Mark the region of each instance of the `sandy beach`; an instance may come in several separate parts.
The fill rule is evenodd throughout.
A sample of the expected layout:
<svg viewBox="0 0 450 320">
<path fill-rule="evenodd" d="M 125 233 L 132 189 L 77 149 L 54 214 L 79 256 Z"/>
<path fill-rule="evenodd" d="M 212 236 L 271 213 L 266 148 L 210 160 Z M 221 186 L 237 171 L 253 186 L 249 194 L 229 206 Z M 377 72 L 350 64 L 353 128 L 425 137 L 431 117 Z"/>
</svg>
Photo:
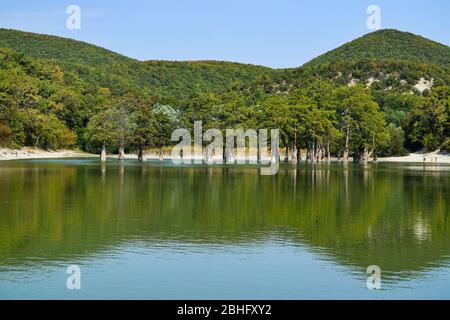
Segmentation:
<svg viewBox="0 0 450 320">
<path fill-rule="evenodd" d="M 392 162 L 413 163 L 427 163 L 446 164 L 450 164 L 450 154 L 446 154 L 435 152 L 430 153 L 412 153 L 406 156 L 396 157 L 392 157 L 378 158 L 378 162 Z"/>
<path fill-rule="evenodd" d="M 34 148 L 25 147 L 20 149 L 14 149 L 0 148 L 0 161 L 11 160 L 37 159 L 49 159 L 83 157 L 98 157 L 98 155 L 87 153 L 82 151 L 74 150 L 59 150 L 55 151 L 45 150 Z"/>
</svg>

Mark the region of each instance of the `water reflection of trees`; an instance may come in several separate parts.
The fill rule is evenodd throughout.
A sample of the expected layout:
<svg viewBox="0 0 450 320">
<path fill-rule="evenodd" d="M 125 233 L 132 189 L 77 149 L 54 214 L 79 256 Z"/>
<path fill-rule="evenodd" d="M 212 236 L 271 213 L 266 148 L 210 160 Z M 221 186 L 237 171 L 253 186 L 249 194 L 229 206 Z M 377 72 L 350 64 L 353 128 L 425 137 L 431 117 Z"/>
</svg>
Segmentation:
<svg viewBox="0 0 450 320">
<path fill-rule="evenodd" d="M 182 242 L 236 244 L 265 240 L 268 235 L 276 235 L 289 242 L 305 245 L 330 256 L 339 263 L 363 268 L 372 264 L 380 265 L 385 272 L 414 271 L 444 263 L 450 252 L 449 219 L 449 171 L 426 171 L 391 165 L 381 165 L 363 168 L 350 165 L 344 169 L 339 166 L 318 166 L 283 167 L 277 176 L 260 176 L 254 168 L 239 167 L 229 168 L 194 167 L 187 168 L 108 164 L 106 168 L 99 165 L 67 165 L 29 163 L 25 165 L 0 166 L 0 264 L 25 263 L 29 257 L 56 260 L 73 255 L 83 255 L 116 246 L 126 241 L 146 241 L 150 246 L 154 241 L 171 243 Z"/>
</svg>

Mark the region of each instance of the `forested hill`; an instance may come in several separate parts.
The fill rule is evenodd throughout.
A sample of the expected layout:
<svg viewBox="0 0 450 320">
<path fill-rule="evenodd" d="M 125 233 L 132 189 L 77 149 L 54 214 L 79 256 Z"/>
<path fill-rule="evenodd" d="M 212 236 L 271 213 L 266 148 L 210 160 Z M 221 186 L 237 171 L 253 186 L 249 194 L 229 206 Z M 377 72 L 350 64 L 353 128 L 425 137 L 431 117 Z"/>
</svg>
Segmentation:
<svg viewBox="0 0 450 320">
<path fill-rule="evenodd" d="M 77 64 L 82 64 L 94 67 L 104 65 L 113 66 L 119 64 L 126 64 L 134 60 L 132 59 L 111 51 L 88 43 L 71 39 L 56 36 L 26 32 L 16 30 L 0 28 L 0 47 L 9 48 L 21 53 L 28 55 L 35 58 L 46 59 L 54 59 L 64 64 L 68 63 Z"/>
<path fill-rule="evenodd" d="M 138 61 L 88 43 L 60 37 L 5 29 L 0 29 L 0 47 L 7 48 L 34 58 L 54 60 L 60 64 L 69 80 L 74 81 L 78 78 L 89 85 L 93 85 L 109 88 L 113 93 L 120 94 L 130 89 L 137 92 L 154 94 L 169 95 L 181 99 L 187 98 L 195 93 L 208 92 L 220 92 L 229 90 L 239 84 L 248 85 L 262 75 L 270 73 L 271 69 L 266 67 L 237 63 L 217 61 Z"/>
<path fill-rule="evenodd" d="M 417 91 L 422 92 L 437 86 L 450 85 L 450 47 L 413 34 L 396 30 L 387 29 L 370 33 L 341 46 L 312 60 L 301 67 L 282 70 L 274 74 L 271 79 L 263 78 L 258 82 L 258 86 L 268 92 L 283 92 L 287 93 L 292 90 L 306 85 L 312 81 L 319 80 L 329 81 L 337 85 L 347 85 L 352 86 L 360 83 L 376 89 L 404 93 Z"/>
<path fill-rule="evenodd" d="M 283 70 L 277 70 L 255 65 L 218 61 L 138 61 L 88 43 L 59 37 L 5 29 L 0 29 L 0 47 L 7 48 L 34 58 L 55 60 L 64 70 L 66 81 L 70 83 L 107 88 L 114 94 L 121 94 L 129 90 L 149 95 L 169 96 L 179 100 L 185 100 L 196 94 L 210 92 L 215 93 L 226 92 L 238 87 L 261 88 L 270 93 L 287 91 L 316 79 L 331 81 L 337 84 L 347 84 L 354 82 L 375 83 L 383 88 L 396 89 L 405 92 L 413 89 L 422 78 L 436 85 L 450 84 L 450 47 L 409 33 L 388 29 L 370 33 L 310 61 L 302 67 Z"/>
<path fill-rule="evenodd" d="M 410 150 L 450 150 L 450 48 L 418 36 L 394 30 L 383 30 L 366 35 L 315 59 L 299 68 L 277 70 L 261 66 L 219 61 L 139 61 L 90 44 L 73 40 L 12 30 L 0 29 L 0 145 L 14 148 L 31 145 L 51 149 L 78 147 L 90 151 L 98 151 L 105 146 L 112 152 L 128 150 L 141 152 L 150 147 L 162 148 L 170 145 L 171 131 L 180 126 L 190 128 L 194 121 L 202 120 L 206 127 L 225 128 L 236 127 L 243 128 L 261 126 L 280 129 L 281 145 L 296 150 L 307 149 L 310 160 L 317 158 L 325 149 L 337 156 L 353 154 L 356 159 L 366 159 L 370 149 L 385 155 L 398 155 Z"/>
<path fill-rule="evenodd" d="M 450 66 L 450 47 L 414 34 L 391 29 L 383 29 L 363 36 L 315 58 L 306 64 L 306 66 L 312 66 L 325 63 L 357 61 L 365 59 L 388 60 L 405 60 L 428 64 L 433 64 L 448 67 Z"/>
</svg>

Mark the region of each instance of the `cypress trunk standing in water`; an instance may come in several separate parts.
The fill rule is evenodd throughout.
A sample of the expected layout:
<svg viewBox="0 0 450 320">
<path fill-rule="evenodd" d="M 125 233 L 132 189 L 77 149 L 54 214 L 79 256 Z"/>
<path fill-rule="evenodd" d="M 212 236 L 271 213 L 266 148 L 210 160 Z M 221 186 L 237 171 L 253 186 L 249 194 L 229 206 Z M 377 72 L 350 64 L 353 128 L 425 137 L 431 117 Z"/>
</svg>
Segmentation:
<svg viewBox="0 0 450 320">
<path fill-rule="evenodd" d="M 298 153 L 297 148 L 294 144 L 292 151 L 292 157 L 291 161 L 293 164 L 297 164 L 298 163 L 297 158 Z"/>
<path fill-rule="evenodd" d="M 125 155 L 124 146 L 121 144 L 119 147 L 119 154 L 118 158 L 119 160 L 123 160 L 125 159 Z"/>
<path fill-rule="evenodd" d="M 277 162 L 279 163 L 281 159 L 279 146 L 278 148 L 275 148 L 273 154 L 275 155 L 272 158 L 272 164 L 273 162 Z"/>
<path fill-rule="evenodd" d="M 314 139 L 312 145 L 312 150 L 310 151 L 310 155 L 311 163 L 313 163 L 314 164 L 316 160 L 316 147 Z"/>
<path fill-rule="evenodd" d="M 257 144 L 257 162 L 258 164 L 261 163 L 261 159 L 260 146 L 259 141 Z"/>
<path fill-rule="evenodd" d="M 366 164 L 368 163 L 369 155 L 370 157 L 369 152 L 367 147 L 364 147 L 364 148 L 361 158 L 361 163 Z"/>
<path fill-rule="evenodd" d="M 350 129 L 348 125 L 346 135 L 345 146 L 342 159 L 343 163 L 348 163 L 349 149 L 349 139 Z"/>
<path fill-rule="evenodd" d="M 159 160 L 162 161 L 164 160 L 164 155 L 163 148 L 160 148 L 159 153 Z"/>
<path fill-rule="evenodd" d="M 102 148 L 100 158 L 100 159 L 102 162 L 106 161 L 106 147 L 104 143 L 102 146 Z"/>
<path fill-rule="evenodd" d="M 203 156 L 203 159 L 205 163 L 209 163 L 210 159 L 209 149 L 207 148 L 205 148 Z"/>
<path fill-rule="evenodd" d="M 374 151 L 375 149 L 373 148 L 369 153 L 368 147 L 365 147 L 362 154 L 361 159 L 361 163 L 366 164 L 367 164 L 371 156 L 372 157 L 373 155 L 374 159 L 374 163 L 375 161 Z"/>
<path fill-rule="evenodd" d="M 138 154 L 138 161 L 142 161 L 146 160 L 144 158 L 144 152 L 143 147 L 139 147 Z"/>
<path fill-rule="evenodd" d="M 232 147 L 234 143 L 234 137 L 232 136 L 227 136 L 226 139 L 224 157 L 225 155 L 225 164 L 230 164 L 234 163 L 235 160 L 233 147 Z"/>
<path fill-rule="evenodd" d="M 119 124 L 120 128 L 119 145 L 119 160 L 124 160 L 125 158 L 125 150 L 124 152 L 125 146 L 125 139 L 126 113 L 125 109 L 121 108 L 119 111 Z"/>
<path fill-rule="evenodd" d="M 227 151 L 226 144 L 223 144 L 223 153 L 222 155 L 223 159 L 223 163 L 226 164 L 227 162 Z"/>
<path fill-rule="evenodd" d="M 373 163 L 377 163 L 376 147 L 375 146 L 375 138 L 373 135 L 372 145 L 372 149 L 370 153 L 370 154 L 369 158 L 371 155 L 373 159 Z"/>
<path fill-rule="evenodd" d="M 327 162 L 329 165 L 331 161 L 330 148 L 330 144 L 328 140 L 327 142 L 327 148 L 326 152 L 327 156 Z"/>
<path fill-rule="evenodd" d="M 295 131 L 294 136 L 294 143 L 292 149 L 292 162 L 293 164 L 297 164 L 299 162 L 298 157 L 298 151 L 299 149 L 297 145 L 297 134 Z"/>
<path fill-rule="evenodd" d="M 317 147 L 316 158 L 316 163 L 322 162 L 323 158 L 323 149 L 321 145 L 321 144 L 318 143 L 316 149 Z"/>
<path fill-rule="evenodd" d="M 284 162 L 287 163 L 289 162 L 289 148 L 290 147 L 286 146 L 285 151 Z"/>
<path fill-rule="evenodd" d="M 300 163 L 302 161 L 302 157 L 301 148 L 300 146 L 297 146 L 297 163 Z"/>
</svg>

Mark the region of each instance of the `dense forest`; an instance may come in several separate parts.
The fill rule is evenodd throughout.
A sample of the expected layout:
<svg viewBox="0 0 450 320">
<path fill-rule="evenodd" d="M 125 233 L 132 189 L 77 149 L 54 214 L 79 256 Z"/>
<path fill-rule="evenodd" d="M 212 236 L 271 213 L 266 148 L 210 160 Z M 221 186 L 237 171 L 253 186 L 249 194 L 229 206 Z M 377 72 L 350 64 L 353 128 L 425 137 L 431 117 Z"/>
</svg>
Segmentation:
<svg viewBox="0 0 450 320">
<path fill-rule="evenodd" d="M 417 36 L 394 30 L 377 31 L 355 40 L 317 58 L 299 68 L 277 70 L 259 66 L 217 61 L 172 62 L 168 61 L 138 61 L 89 44 L 73 40 L 12 30 L 0 29 L 0 146 L 14 148 L 33 146 L 48 149 L 77 148 L 98 153 L 102 148 L 114 153 L 137 152 L 141 158 L 147 149 L 169 147 L 172 131 L 178 127 L 193 128 L 193 121 L 203 121 L 203 128 L 243 128 L 280 128 L 280 144 L 293 159 L 317 162 L 335 156 L 345 161 L 351 156 L 355 161 L 366 162 L 370 157 L 408 154 L 408 151 L 435 150 L 450 151 L 450 47 Z"/>
</svg>

